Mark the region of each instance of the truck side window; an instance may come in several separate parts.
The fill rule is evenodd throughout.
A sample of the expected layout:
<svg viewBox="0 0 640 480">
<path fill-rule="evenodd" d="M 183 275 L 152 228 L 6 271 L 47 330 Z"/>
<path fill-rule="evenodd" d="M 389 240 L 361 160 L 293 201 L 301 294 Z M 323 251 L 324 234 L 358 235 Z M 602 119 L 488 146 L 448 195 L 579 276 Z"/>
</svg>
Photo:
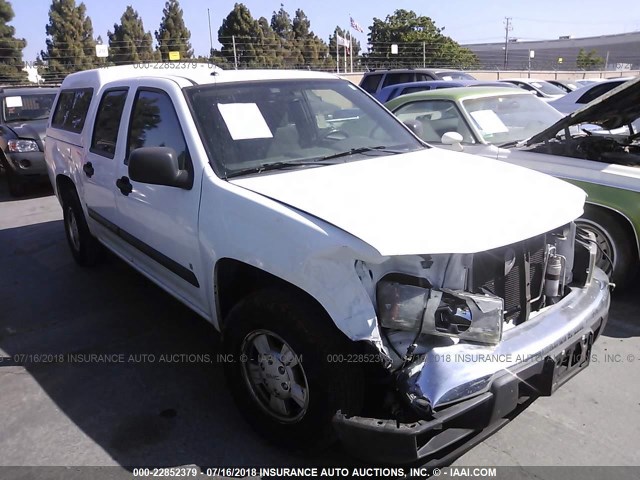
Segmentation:
<svg viewBox="0 0 640 480">
<path fill-rule="evenodd" d="M 139 89 L 134 102 L 128 136 L 128 149 L 125 163 L 128 164 L 128 154 L 135 149 L 145 147 L 169 147 L 174 149 L 178 156 L 180 169 L 189 169 L 188 153 L 186 144 L 179 121 L 170 97 L 164 92 L 157 90 L 149 90 Z"/>
<path fill-rule="evenodd" d="M 61 91 L 52 121 L 52 127 L 77 133 L 82 131 L 90 104 L 93 93 L 93 88 L 83 88 L 81 89 L 71 89 Z"/>
<path fill-rule="evenodd" d="M 90 151 L 109 158 L 113 158 L 115 154 L 117 139 L 123 110 L 127 94 L 128 89 L 119 89 L 106 91 L 102 98 L 97 112 Z"/>
</svg>

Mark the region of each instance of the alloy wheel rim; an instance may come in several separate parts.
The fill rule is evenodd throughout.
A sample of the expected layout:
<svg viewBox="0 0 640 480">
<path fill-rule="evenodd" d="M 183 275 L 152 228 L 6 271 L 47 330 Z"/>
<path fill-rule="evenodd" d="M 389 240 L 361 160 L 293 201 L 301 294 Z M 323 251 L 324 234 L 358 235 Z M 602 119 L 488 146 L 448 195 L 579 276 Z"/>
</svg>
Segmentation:
<svg viewBox="0 0 640 480">
<path fill-rule="evenodd" d="M 301 358 L 297 355 L 287 342 L 278 335 L 268 330 L 261 329 L 249 333 L 242 342 L 241 349 L 241 371 L 251 396 L 264 412 L 281 423 L 295 423 L 301 420 L 307 412 L 309 404 L 309 389 Z"/>
<path fill-rule="evenodd" d="M 616 250 L 615 245 L 609 234 L 597 224 L 588 220 L 583 219 L 578 224 L 578 226 L 594 234 L 598 250 L 596 256 L 596 266 L 600 267 L 609 277 L 613 272 L 616 262 Z"/>
</svg>

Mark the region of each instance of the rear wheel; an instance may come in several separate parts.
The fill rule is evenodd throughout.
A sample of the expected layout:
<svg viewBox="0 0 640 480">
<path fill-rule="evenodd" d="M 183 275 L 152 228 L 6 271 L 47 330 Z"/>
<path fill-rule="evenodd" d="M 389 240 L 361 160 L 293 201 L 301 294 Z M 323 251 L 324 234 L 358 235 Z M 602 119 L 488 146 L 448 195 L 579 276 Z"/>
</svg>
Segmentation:
<svg viewBox="0 0 640 480">
<path fill-rule="evenodd" d="M 101 250 L 101 246 L 98 241 L 90 232 L 81 206 L 80 201 L 75 190 L 68 190 L 63 196 L 63 217 L 66 237 L 69 247 L 76 263 L 82 266 L 91 266 L 96 264 L 100 258 Z"/>
<path fill-rule="evenodd" d="M 618 287 L 623 288 L 628 285 L 637 271 L 638 263 L 635 241 L 616 217 L 600 209 L 591 207 L 586 209 L 584 215 L 575 222 L 580 227 L 594 234 L 598 248 L 596 265 L 604 270 Z"/>
<path fill-rule="evenodd" d="M 257 432 L 278 445 L 299 450 L 328 445 L 335 439 L 331 421 L 337 409 L 352 414 L 360 412 L 363 396 L 363 381 L 357 365 L 331 361 L 344 358 L 353 344 L 341 334 L 317 305 L 296 298 L 299 294 L 287 294 L 275 289 L 254 293 L 237 304 L 227 317 L 223 334 L 225 353 L 233 355 L 235 362 L 225 364 L 225 374 L 233 396 L 243 415 Z"/>
</svg>

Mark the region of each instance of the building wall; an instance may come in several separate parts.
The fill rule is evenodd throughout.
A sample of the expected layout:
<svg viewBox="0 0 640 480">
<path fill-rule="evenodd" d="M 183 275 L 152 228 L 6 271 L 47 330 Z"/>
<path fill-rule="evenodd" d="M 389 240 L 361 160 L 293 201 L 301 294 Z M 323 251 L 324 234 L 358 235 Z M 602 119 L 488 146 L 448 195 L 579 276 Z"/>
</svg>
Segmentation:
<svg viewBox="0 0 640 480">
<path fill-rule="evenodd" d="M 507 55 L 507 64 L 505 69 L 505 58 L 504 42 L 463 45 L 477 54 L 483 68 L 488 70 L 501 69 L 526 70 L 529 66 L 529 53 L 532 49 L 535 53 L 531 61 L 531 69 L 553 69 L 572 70 L 576 68 L 576 60 L 581 48 L 588 52 L 595 50 L 598 55 L 607 61 L 607 68 L 611 70 L 640 69 L 640 32 L 592 37 L 537 41 L 508 42 Z"/>
</svg>

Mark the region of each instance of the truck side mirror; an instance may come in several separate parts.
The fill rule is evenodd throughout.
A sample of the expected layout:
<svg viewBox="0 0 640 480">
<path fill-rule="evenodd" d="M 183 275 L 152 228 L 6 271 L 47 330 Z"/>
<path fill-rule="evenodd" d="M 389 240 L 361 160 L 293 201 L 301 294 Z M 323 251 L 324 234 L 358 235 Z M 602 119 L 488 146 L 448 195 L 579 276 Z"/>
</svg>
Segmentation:
<svg viewBox="0 0 640 480">
<path fill-rule="evenodd" d="M 142 147 L 134 150 L 130 153 L 128 165 L 129 175 L 130 179 L 138 182 L 159 185 L 171 186 L 186 189 L 191 189 L 193 182 L 193 177 L 188 171 L 179 168 L 178 156 L 176 152 L 173 148 L 165 147 Z"/>
</svg>

